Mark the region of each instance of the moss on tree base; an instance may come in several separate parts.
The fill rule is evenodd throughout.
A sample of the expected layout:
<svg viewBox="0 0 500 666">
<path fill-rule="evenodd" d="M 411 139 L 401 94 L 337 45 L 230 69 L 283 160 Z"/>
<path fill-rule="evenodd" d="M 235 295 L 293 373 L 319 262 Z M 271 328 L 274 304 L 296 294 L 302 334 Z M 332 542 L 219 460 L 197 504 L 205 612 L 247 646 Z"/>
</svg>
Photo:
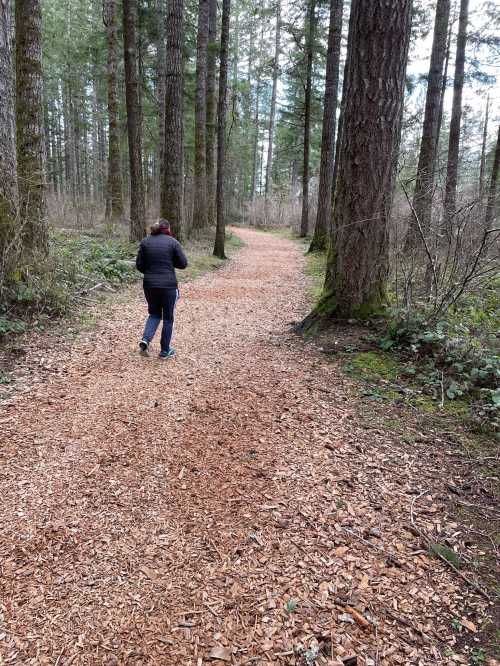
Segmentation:
<svg viewBox="0 0 500 666">
<path fill-rule="evenodd" d="M 383 300 L 380 296 L 380 294 L 366 302 L 345 311 L 340 307 L 336 296 L 333 291 L 323 293 L 318 303 L 312 311 L 296 328 L 296 330 L 307 337 L 311 337 L 341 321 L 348 319 L 355 319 L 363 321 L 367 321 L 372 317 L 379 314 L 383 305 Z"/>
</svg>

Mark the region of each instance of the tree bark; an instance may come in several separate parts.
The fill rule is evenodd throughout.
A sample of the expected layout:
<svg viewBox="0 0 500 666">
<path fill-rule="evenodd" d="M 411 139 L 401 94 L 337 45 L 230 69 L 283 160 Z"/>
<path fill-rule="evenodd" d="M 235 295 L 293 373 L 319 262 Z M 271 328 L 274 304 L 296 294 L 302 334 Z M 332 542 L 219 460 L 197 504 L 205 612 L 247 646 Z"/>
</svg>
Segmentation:
<svg viewBox="0 0 500 666">
<path fill-rule="evenodd" d="M 208 222 L 207 207 L 206 145 L 206 127 L 207 115 L 206 111 L 207 95 L 207 66 L 209 19 L 209 0 L 199 0 L 198 9 L 198 23 L 196 69 L 195 118 L 194 197 L 193 227 L 198 229 L 206 227 Z"/>
<path fill-rule="evenodd" d="M 309 230 L 309 185 L 310 137 L 311 115 L 312 81 L 312 74 L 314 43 L 315 36 L 316 6 L 315 0 L 309 0 L 307 17 L 306 36 L 306 80 L 304 106 L 304 125 L 303 158 L 302 195 L 302 210 L 300 232 L 300 237 L 306 237 Z"/>
<path fill-rule="evenodd" d="M 318 251 L 326 249 L 329 229 L 331 224 L 332 204 L 333 174 L 335 155 L 335 139 L 339 73 L 343 10 L 343 0 L 330 0 L 330 19 L 326 70 L 322 140 L 317 215 L 313 239 L 310 246 L 309 251 Z"/>
<path fill-rule="evenodd" d="M 209 22 L 207 68 L 206 107 L 206 169 L 207 191 L 207 225 L 213 227 L 216 223 L 216 181 L 217 121 L 216 67 L 218 46 L 217 41 L 217 0 L 209 0 Z"/>
<path fill-rule="evenodd" d="M 259 130 L 260 114 L 260 100 L 261 78 L 261 66 L 260 63 L 256 66 L 257 72 L 256 85 L 255 87 L 256 93 L 254 119 L 254 131 L 252 153 L 252 173 L 250 198 L 253 203 L 257 192 L 257 180 L 258 158 L 258 154 L 260 134 Z M 264 29 L 262 24 L 261 30 L 259 51 L 262 52 L 263 46 L 263 39 Z"/>
<path fill-rule="evenodd" d="M 123 0 L 123 24 L 124 46 L 125 78 L 128 139 L 129 147 L 130 181 L 130 239 L 135 242 L 140 241 L 146 233 L 145 208 L 145 199 L 142 164 L 141 110 L 139 89 L 140 85 L 138 69 L 137 46 L 137 0 Z"/>
<path fill-rule="evenodd" d="M 409 219 L 409 229 L 406 241 L 407 250 L 416 246 L 419 236 L 418 227 L 414 215 L 418 217 L 424 234 L 428 235 L 431 225 L 431 220 L 434 184 L 434 178 L 438 139 L 438 127 L 443 75 L 443 66 L 446 54 L 448 28 L 450 9 L 450 0 L 438 0 L 436 11 L 428 81 L 422 134 L 413 200 L 413 212 Z"/>
<path fill-rule="evenodd" d="M 276 21 L 275 44 L 275 49 L 273 63 L 273 78 L 268 134 L 268 146 L 266 170 L 265 185 L 265 200 L 266 210 L 265 215 L 267 224 L 268 213 L 267 208 L 268 200 L 272 187 L 272 173 L 273 151 L 275 122 L 276 108 L 277 90 L 279 74 L 279 60 L 281 44 L 281 0 L 276 0 Z"/>
<path fill-rule="evenodd" d="M 485 171 L 486 159 L 487 137 L 488 130 L 489 110 L 489 96 L 488 94 L 486 103 L 485 116 L 483 126 L 482 146 L 481 151 L 480 163 L 479 186 L 479 197 L 481 205 L 484 196 L 485 190 Z"/>
<path fill-rule="evenodd" d="M 10 0 L 0 0 L 0 276 L 6 277 L 15 263 L 14 248 L 10 249 L 10 244 L 15 228 L 18 209 L 18 194 L 16 153 L 14 127 L 14 99 L 12 49 L 11 36 L 11 9 Z M 4 280 L 0 277 L 0 291 Z"/>
<path fill-rule="evenodd" d="M 23 241 L 23 251 L 27 257 L 36 252 L 48 253 L 48 231 L 46 207 L 45 155 L 43 107 L 42 36 L 41 30 L 42 21 L 40 0 L 17 0 L 15 8 L 16 40 L 16 112 L 17 134 L 17 154 L 19 201 Z"/>
<path fill-rule="evenodd" d="M 436 149 L 435 172 L 438 164 L 440 139 L 444 109 L 444 102 L 448 80 L 448 74 L 451 49 L 451 43 L 453 27 L 455 21 L 456 7 L 457 0 L 454 0 L 453 9 L 449 21 L 448 33 L 444 66 L 440 98 L 437 130 L 436 143 Z"/>
<path fill-rule="evenodd" d="M 485 217 L 485 228 L 490 229 L 495 219 L 498 208 L 497 185 L 498 187 L 498 176 L 500 164 L 500 126 L 499 126 L 494 156 L 487 203 Z"/>
<path fill-rule="evenodd" d="M 103 16 L 106 29 L 107 51 L 107 70 L 108 124 L 108 172 L 107 183 L 109 207 L 108 213 L 114 221 L 124 218 L 123 187 L 123 182 L 121 164 L 120 137 L 118 103 L 117 68 L 118 33 L 116 0 L 104 0 Z"/>
<path fill-rule="evenodd" d="M 214 255 L 222 259 L 225 259 L 225 212 L 224 207 L 225 203 L 224 192 L 225 168 L 225 141 L 227 89 L 229 33 L 231 0 L 223 0 L 221 33 L 219 83 L 217 145 L 217 190 L 216 194 L 217 204 L 217 219 L 216 234 L 214 248 Z"/>
<path fill-rule="evenodd" d="M 462 108 L 462 98 L 464 81 L 465 52 L 467 37 L 468 13 L 469 0 L 461 0 L 455 66 L 454 89 L 449 137 L 447 169 L 444 203 L 444 231 L 450 237 L 452 221 L 456 210 L 457 187 Z"/>
<path fill-rule="evenodd" d="M 397 3 L 389 3 L 384 0 L 353 0 L 351 12 L 344 119 L 333 222 L 335 238 L 329 249 L 326 280 L 323 295 L 316 309 L 303 324 L 308 329 L 316 322 L 336 317 L 367 317 L 383 303 L 388 268 L 388 225 L 394 189 L 397 150 L 399 145 L 406 66 L 411 24 L 411 0 L 401 0 Z"/>
<path fill-rule="evenodd" d="M 183 51 L 184 29 L 184 0 L 170 0 L 167 13 L 166 81 L 166 98 L 167 102 L 165 117 L 165 160 L 163 170 L 163 185 L 161 195 L 161 216 L 170 221 L 173 233 L 179 240 L 182 236 L 183 230 L 183 187 L 184 183 L 183 172 Z"/>
<path fill-rule="evenodd" d="M 162 170 L 164 162 L 165 138 L 165 119 L 166 101 L 165 97 L 166 79 L 166 60 L 165 37 L 166 29 L 165 0 L 156 0 L 156 9 L 158 25 L 156 73 L 156 88 L 158 111 L 158 146 L 156 156 L 155 189 L 156 195 L 160 191 L 162 180 Z"/>
</svg>

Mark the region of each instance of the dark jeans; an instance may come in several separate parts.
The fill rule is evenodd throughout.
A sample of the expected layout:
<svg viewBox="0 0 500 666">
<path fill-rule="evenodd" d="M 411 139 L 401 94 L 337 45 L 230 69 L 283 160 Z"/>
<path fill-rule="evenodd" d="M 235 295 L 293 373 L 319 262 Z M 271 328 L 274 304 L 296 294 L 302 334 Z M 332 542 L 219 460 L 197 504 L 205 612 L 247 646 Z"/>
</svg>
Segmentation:
<svg viewBox="0 0 500 666">
<path fill-rule="evenodd" d="M 168 351 L 170 348 L 170 343 L 172 335 L 174 319 L 174 312 L 179 293 L 177 289 L 152 288 L 144 287 L 144 291 L 148 306 L 149 315 L 144 330 L 143 339 L 150 343 L 154 336 L 162 318 L 163 322 L 161 340 L 161 351 Z"/>
</svg>

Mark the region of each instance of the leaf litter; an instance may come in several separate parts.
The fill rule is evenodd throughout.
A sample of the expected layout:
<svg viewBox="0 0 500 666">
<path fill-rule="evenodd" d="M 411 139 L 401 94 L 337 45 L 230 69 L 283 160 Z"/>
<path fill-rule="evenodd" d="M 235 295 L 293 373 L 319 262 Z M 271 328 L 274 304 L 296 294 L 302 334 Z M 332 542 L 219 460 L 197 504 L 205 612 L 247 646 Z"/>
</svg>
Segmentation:
<svg viewBox="0 0 500 666">
<path fill-rule="evenodd" d="M 23 389 L 2 404 L 0 460 L 0 664 L 81 665 L 146 664 L 200 666 L 204 663 L 367 666 L 397 664 L 418 665 L 468 663 L 455 649 L 454 617 L 471 633 L 489 614 L 491 603 L 433 557 L 410 522 L 410 510 L 419 529 L 443 541 L 460 529 L 447 515 L 437 484 L 429 485 L 429 476 L 440 474 L 415 446 L 394 446 L 382 436 L 362 428 L 348 380 L 313 347 L 289 332 L 289 322 L 305 315 L 303 260 L 295 244 L 285 239 L 241 229 L 245 246 L 226 267 L 184 287 L 176 319 L 178 358 L 169 364 L 134 353 L 145 312 L 139 288 L 133 288 L 109 310 L 94 332 L 79 335 L 72 346 L 44 350 L 42 374 L 36 347 L 23 360 Z"/>
</svg>

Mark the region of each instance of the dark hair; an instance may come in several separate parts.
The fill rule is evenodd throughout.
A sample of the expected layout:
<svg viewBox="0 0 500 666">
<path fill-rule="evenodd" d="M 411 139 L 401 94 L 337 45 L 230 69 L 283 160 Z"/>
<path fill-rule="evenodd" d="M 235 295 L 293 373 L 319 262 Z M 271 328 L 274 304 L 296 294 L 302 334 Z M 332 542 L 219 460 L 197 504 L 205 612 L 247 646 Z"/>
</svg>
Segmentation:
<svg viewBox="0 0 500 666">
<path fill-rule="evenodd" d="M 150 231 L 152 235 L 156 235 L 160 234 L 162 230 L 166 229 L 170 230 L 170 223 L 166 220 L 163 218 L 161 218 L 151 226 Z"/>
</svg>

